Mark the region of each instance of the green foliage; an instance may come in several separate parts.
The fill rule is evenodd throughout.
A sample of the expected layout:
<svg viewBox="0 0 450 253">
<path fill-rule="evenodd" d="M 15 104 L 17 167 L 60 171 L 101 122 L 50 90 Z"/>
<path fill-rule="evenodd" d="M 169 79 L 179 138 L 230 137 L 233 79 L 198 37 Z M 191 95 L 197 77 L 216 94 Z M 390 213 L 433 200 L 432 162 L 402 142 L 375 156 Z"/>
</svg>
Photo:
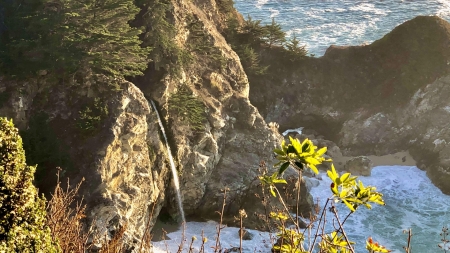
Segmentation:
<svg viewBox="0 0 450 253">
<path fill-rule="evenodd" d="M 49 124 L 48 121 L 48 116 L 44 113 L 38 113 L 30 118 L 29 122 L 28 129 L 20 133 L 23 139 L 23 147 L 27 155 L 27 164 L 32 165 L 39 165 L 36 170 L 35 179 L 37 185 L 43 190 L 43 185 L 48 185 L 48 179 L 52 177 L 55 173 L 54 168 L 59 167 L 68 170 L 72 169 L 72 164 L 70 160 L 68 152 L 57 137 L 55 132 Z"/>
<path fill-rule="evenodd" d="M 287 41 L 287 42 L 285 45 L 285 46 L 287 50 L 288 57 L 291 61 L 295 61 L 300 59 L 306 56 L 307 55 L 307 51 L 304 45 L 300 45 L 300 41 L 299 41 L 294 32 L 293 38 Z"/>
<path fill-rule="evenodd" d="M 109 112 L 107 106 L 106 102 L 100 98 L 95 98 L 89 101 L 79 112 L 79 116 L 77 120 L 77 126 L 80 131 L 85 135 L 92 135 L 98 131 L 100 127 L 103 122 L 107 117 Z"/>
<path fill-rule="evenodd" d="M 236 51 L 240 57 L 242 64 L 244 68 L 248 74 L 257 75 L 262 75 L 266 73 L 268 68 L 268 66 L 261 66 L 258 53 L 256 53 L 254 49 L 249 45 L 241 45 Z"/>
<path fill-rule="evenodd" d="M 58 252 L 58 247 L 56 243 L 52 242 L 50 230 L 45 224 L 46 218 L 45 203 L 45 199 L 39 197 L 36 189 L 32 183 L 36 167 L 26 166 L 25 159 L 25 155 L 22 145 L 22 140 L 12 122 L 4 118 L 0 118 L 0 252 L 40 252 L 45 253 L 50 252 Z"/>
<path fill-rule="evenodd" d="M 281 166 L 277 174 L 282 175 L 289 165 L 295 166 L 293 167 L 298 170 L 302 170 L 308 167 L 316 174 L 318 174 L 318 169 L 315 167 L 325 161 L 331 161 L 330 159 L 326 159 L 322 156 L 326 153 L 327 149 L 326 147 L 320 149 L 316 151 L 317 148 L 310 139 L 306 139 L 301 143 L 296 139 L 290 137 L 290 142 L 288 145 L 283 139 L 280 149 L 275 149 L 274 151 L 277 155 L 277 159 L 279 162 L 273 166 Z"/>
<path fill-rule="evenodd" d="M 149 48 L 140 47 L 138 36 L 142 31 L 137 28 L 133 28 L 128 24 L 139 11 L 132 0 L 110 0 L 98 1 L 94 0 L 64 1 L 57 2 L 46 0 L 25 0 L 23 1 L 7 1 L 4 6 L 6 15 L 4 21 L 8 30 L 0 35 L 0 60 L 5 64 L 1 67 L 8 74 L 34 74 L 41 69 L 46 69 L 60 77 L 70 75 L 78 71 L 95 75 L 100 74 L 111 77 L 111 80 L 128 76 L 141 75 L 148 62 Z"/>
<path fill-rule="evenodd" d="M 357 177 L 351 176 L 350 172 L 339 176 L 333 165 L 327 173 L 332 182 L 330 186 L 331 196 L 327 201 L 323 209 L 316 228 L 316 232 L 313 243 L 309 249 L 304 249 L 304 237 L 303 233 L 300 229 L 298 218 L 294 219 L 285 203 L 275 184 L 286 183 L 281 177 L 286 170 L 291 167 L 297 171 L 299 176 L 298 180 L 302 180 L 302 172 L 309 167 L 315 174 L 318 174 L 317 166 L 326 161 L 331 161 L 331 159 L 325 159 L 323 156 L 327 150 L 326 147 L 319 149 L 315 146 L 311 140 L 306 139 L 302 142 L 291 137 L 289 145 L 283 140 L 280 148 L 274 149 L 278 163 L 274 165 L 279 169 L 270 176 L 264 174 L 259 177 L 262 185 L 270 188 L 270 191 L 274 197 L 278 197 L 288 215 L 280 214 L 273 214 L 272 217 L 276 219 L 279 224 L 278 242 L 273 248 L 273 252 L 314 252 L 314 248 L 317 246 L 320 252 L 335 253 L 347 253 L 354 252 L 352 245 L 353 244 L 347 237 L 343 226 L 348 217 L 355 212 L 360 205 L 363 205 L 369 209 L 371 208 L 370 202 L 381 205 L 385 205 L 381 193 L 376 192 L 376 188 L 371 186 L 365 187 L 361 181 L 357 181 Z M 323 233 L 326 213 L 328 208 L 334 217 L 333 222 L 335 230 L 329 234 Z M 366 247 L 370 253 L 375 252 L 390 252 L 388 250 L 373 241 L 370 237 L 366 243 Z M 334 203 L 344 203 L 351 212 L 346 217 L 342 223 Z M 294 228 L 286 229 L 286 219 L 294 224 Z M 321 241 L 316 245 L 316 240 L 319 235 L 319 229 L 322 229 Z M 316 222 L 316 218 L 312 218 L 312 223 Z"/>
<path fill-rule="evenodd" d="M 192 91 L 186 86 L 181 86 L 178 91 L 172 94 L 169 98 L 169 111 L 176 113 L 180 119 L 189 125 L 192 131 L 200 131 L 204 130 L 204 124 L 206 120 L 205 106 L 198 98 L 194 97 Z"/>
<path fill-rule="evenodd" d="M 286 34 L 282 29 L 280 24 L 276 23 L 274 18 L 272 18 L 272 22 L 264 27 L 266 31 L 266 36 L 263 40 L 270 46 L 268 47 L 272 47 L 272 45 L 277 45 L 281 46 L 286 40 L 285 35 L 286 37 Z"/>
<path fill-rule="evenodd" d="M 326 234 L 323 238 L 320 244 L 320 248 L 325 252 L 334 253 L 351 253 L 350 249 L 347 248 L 349 244 L 345 239 L 344 235 L 343 234 L 339 234 L 335 231 L 330 234 Z M 354 244 L 354 242 L 350 242 L 350 244 Z"/>
<path fill-rule="evenodd" d="M 363 205 L 369 209 L 371 209 L 369 202 L 372 202 L 381 205 L 385 205 L 381 193 L 374 191 L 377 189 L 374 187 L 365 187 L 361 181 L 356 182 L 357 177 L 352 177 L 350 173 L 346 173 L 339 177 L 333 165 L 332 166 L 332 171 L 328 170 L 327 173 L 332 181 L 330 187 L 333 194 L 333 199 L 337 202 L 343 202 L 353 213 L 361 205 Z"/>
<path fill-rule="evenodd" d="M 211 66 L 217 67 L 223 70 L 226 66 L 227 60 L 222 54 L 219 48 L 215 47 L 213 43 L 205 30 L 204 24 L 194 16 L 190 15 L 187 19 L 187 26 L 190 32 L 187 44 L 190 50 L 201 56 L 206 56 L 202 58 L 210 62 Z"/>
<path fill-rule="evenodd" d="M 177 73 L 179 67 L 184 67 L 191 63 L 192 57 L 188 52 L 177 45 L 175 41 L 176 29 L 171 20 L 170 15 L 173 10 L 173 6 L 169 0 L 152 0 L 150 1 L 142 1 L 139 5 L 144 11 L 141 17 L 145 30 L 141 38 L 143 42 L 143 46 L 147 46 L 153 49 L 149 54 L 151 61 L 153 61 L 156 70 L 163 68 L 172 73 Z"/>
<path fill-rule="evenodd" d="M 268 33 L 267 29 L 263 26 L 261 24 L 261 20 L 253 20 L 249 15 L 248 17 L 244 22 L 240 28 L 238 39 L 238 41 L 242 44 L 247 44 L 253 46 L 251 47 L 259 48 L 262 42 L 263 43 L 264 42 L 264 38 L 266 38 L 268 34 Z"/>
</svg>

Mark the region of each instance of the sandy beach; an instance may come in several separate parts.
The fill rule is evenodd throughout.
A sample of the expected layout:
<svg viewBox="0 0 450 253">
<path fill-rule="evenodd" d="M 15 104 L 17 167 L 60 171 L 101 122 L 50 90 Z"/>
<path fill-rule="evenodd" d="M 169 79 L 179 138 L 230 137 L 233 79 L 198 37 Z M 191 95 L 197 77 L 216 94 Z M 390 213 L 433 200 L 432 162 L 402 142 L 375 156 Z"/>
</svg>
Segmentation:
<svg viewBox="0 0 450 253">
<path fill-rule="evenodd" d="M 373 155 L 367 156 L 373 163 L 374 166 L 380 166 L 397 165 L 412 166 L 416 166 L 416 162 L 409 153 L 408 151 L 402 151 L 392 154 L 390 154 L 381 156 L 377 156 Z M 355 157 L 345 156 L 336 156 L 334 157 L 333 158 L 333 162 L 337 170 L 343 170 L 345 163 L 349 160 Z"/>
</svg>

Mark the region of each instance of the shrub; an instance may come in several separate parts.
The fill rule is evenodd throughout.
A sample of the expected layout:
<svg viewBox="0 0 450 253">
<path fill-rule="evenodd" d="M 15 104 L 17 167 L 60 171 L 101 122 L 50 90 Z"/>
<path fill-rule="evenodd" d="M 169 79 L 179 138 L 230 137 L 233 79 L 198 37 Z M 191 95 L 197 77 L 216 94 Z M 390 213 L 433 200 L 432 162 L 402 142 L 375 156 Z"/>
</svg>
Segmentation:
<svg viewBox="0 0 450 253">
<path fill-rule="evenodd" d="M 108 115 L 108 110 L 106 102 L 99 98 L 95 98 L 87 103 L 79 113 L 79 117 L 77 122 L 77 126 L 81 132 L 85 135 L 89 135 L 93 134 L 99 130 L 101 123 L 105 120 Z"/>
<path fill-rule="evenodd" d="M 371 210 L 371 203 L 385 205 L 381 193 L 377 192 L 375 187 L 369 186 L 364 186 L 361 181 L 357 181 L 357 177 L 347 173 L 339 176 L 332 164 L 327 173 L 332 181 L 330 186 L 331 196 L 327 201 L 320 214 L 320 218 L 312 217 L 311 222 L 307 227 L 310 235 L 313 223 L 318 222 L 314 236 L 310 237 L 309 248 L 306 247 L 304 242 L 306 238 L 299 222 L 299 217 L 298 208 L 296 216 L 291 215 L 288 208 L 277 187 L 276 184 L 287 184 L 286 180 L 282 178 L 283 173 L 290 167 L 298 172 L 298 184 L 302 178 L 302 172 L 308 168 L 318 175 L 318 170 L 316 166 L 326 161 L 331 161 L 331 159 L 325 159 L 323 156 L 328 149 L 325 147 L 318 150 L 311 140 L 305 139 L 302 143 L 297 139 L 290 138 L 290 144 L 287 144 L 283 141 L 280 148 L 274 150 L 276 158 L 279 162 L 274 166 L 279 169 L 271 175 L 264 174 L 260 176 L 261 183 L 269 188 L 271 195 L 278 198 L 285 210 L 278 213 L 271 213 L 271 217 L 275 219 L 279 225 L 278 240 L 276 244 L 272 247 L 272 252 L 307 253 L 315 252 L 317 246 L 320 252 L 355 253 L 352 244 L 354 244 L 347 236 L 343 227 L 348 217 L 354 213 L 361 205 Z M 366 243 L 366 248 L 370 253 L 379 252 L 391 252 L 374 241 L 369 237 Z M 334 203 L 341 203 L 348 207 L 350 212 L 343 220 L 338 213 Z M 334 231 L 330 233 L 324 233 L 327 212 L 333 216 Z M 289 228 L 286 224 L 288 221 L 295 225 Z M 298 205 L 299 197 L 297 197 L 297 207 Z"/>
<path fill-rule="evenodd" d="M 37 190 L 32 183 L 36 168 L 31 166 L 26 166 L 25 159 L 25 155 L 22 145 L 22 140 L 12 122 L 4 118 L 0 118 L 0 252 L 58 252 L 59 248 L 56 243 L 52 241 L 50 234 L 50 230 L 45 224 L 46 220 L 45 199 L 38 196 Z"/>
<path fill-rule="evenodd" d="M 169 99 L 169 110 L 175 112 L 181 119 L 183 121 L 189 124 L 191 130 L 196 131 L 202 131 L 204 128 L 204 123 L 206 120 L 205 106 L 197 97 L 193 96 L 192 92 L 189 88 L 185 86 L 181 86 L 178 91 L 172 94 Z"/>
</svg>

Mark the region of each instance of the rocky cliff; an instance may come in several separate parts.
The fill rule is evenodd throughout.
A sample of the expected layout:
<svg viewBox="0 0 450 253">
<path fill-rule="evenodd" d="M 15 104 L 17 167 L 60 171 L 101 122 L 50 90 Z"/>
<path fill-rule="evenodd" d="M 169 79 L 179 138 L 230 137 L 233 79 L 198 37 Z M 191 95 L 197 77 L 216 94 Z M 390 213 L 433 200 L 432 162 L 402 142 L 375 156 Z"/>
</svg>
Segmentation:
<svg viewBox="0 0 450 253">
<path fill-rule="evenodd" d="M 307 58 L 294 66 L 284 63 L 276 66 L 282 75 L 267 81 L 252 78 L 251 100 L 263 113 L 267 121 L 279 122 L 281 130 L 303 126 L 315 130 L 321 135 L 335 142 L 345 155 L 383 155 L 409 149 L 421 169 L 426 169 L 431 180 L 446 193 L 450 193 L 448 166 L 447 127 L 448 123 L 448 86 L 450 70 L 450 24 L 437 17 L 418 17 L 400 25 L 387 35 L 369 45 L 345 47 L 331 46 L 322 58 Z M 276 61 L 277 53 L 268 51 L 264 53 L 266 60 Z"/>
<path fill-rule="evenodd" d="M 147 99 L 153 99 L 157 104 L 165 124 L 180 180 L 183 204 L 186 214 L 200 217 L 218 219 L 216 212 L 221 209 L 223 198 L 223 189 L 228 188 L 225 216 L 230 222 L 240 208 L 251 210 L 245 226 L 254 228 L 258 225 L 252 212 L 260 211 L 255 207 L 255 195 L 259 164 L 264 159 L 270 167 L 273 161 L 272 150 L 281 141 L 279 133 L 269 128 L 257 110 L 249 101 L 249 82 L 238 57 L 219 32 L 225 25 L 226 15 L 238 15 L 234 10 L 224 14 L 224 1 L 193 1 L 175 0 L 168 1 L 170 22 L 176 32 L 171 38 L 185 61 L 152 62 L 145 75 L 130 82 L 122 80 L 118 90 L 112 90 L 103 83 L 89 82 L 82 84 L 76 82 L 62 83 L 48 77 L 44 70 L 38 78 L 20 82 L 5 78 L 0 81 L 0 88 L 2 92 L 0 114 L 13 118 L 33 145 L 30 149 L 37 152 L 44 151 L 46 159 L 37 162 L 41 168 L 37 183 L 46 194 L 52 188 L 56 166 L 61 166 L 63 177 L 69 177 L 73 183 L 84 179 L 80 194 L 87 205 L 87 218 L 110 237 L 123 226 L 127 227 L 125 237 L 129 245 L 136 245 L 140 240 L 146 225 L 154 223 L 163 208 L 176 220 L 178 213 L 164 141 L 161 137 L 156 115 Z M 150 36 L 153 27 L 144 20 L 145 10 L 136 22 L 148 27 L 143 37 Z M 307 191 L 303 190 L 305 202 L 303 211 L 306 215 L 310 210 L 311 204 Z M 37 115 L 45 115 L 38 122 Z"/>
</svg>

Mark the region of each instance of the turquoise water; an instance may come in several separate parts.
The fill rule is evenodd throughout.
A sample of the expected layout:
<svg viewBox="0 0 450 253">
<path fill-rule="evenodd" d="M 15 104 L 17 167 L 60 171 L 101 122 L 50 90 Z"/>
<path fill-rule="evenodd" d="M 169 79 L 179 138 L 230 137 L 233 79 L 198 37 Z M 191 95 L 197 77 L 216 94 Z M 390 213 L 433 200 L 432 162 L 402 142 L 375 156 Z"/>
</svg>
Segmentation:
<svg viewBox="0 0 450 253">
<path fill-rule="evenodd" d="M 448 226 L 450 219 L 450 196 L 443 194 L 439 189 L 435 187 L 427 177 L 425 172 L 413 166 L 380 166 L 373 168 L 371 177 L 358 177 L 366 185 L 376 186 L 378 191 L 384 194 L 385 206 L 374 205 L 372 210 L 361 207 L 348 219 L 344 227 L 350 240 L 356 242 L 356 252 L 360 253 L 365 252 L 365 242 L 369 236 L 389 249 L 394 253 L 404 253 L 403 247 L 407 245 L 407 235 L 402 232 L 412 228 L 412 253 L 430 253 L 441 252 L 437 246 L 440 241 L 439 234 L 443 225 Z M 185 236 L 189 243 L 193 235 L 198 239 L 193 243 L 194 252 L 198 252 L 201 245 L 201 239 L 202 230 L 207 239 L 206 252 L 213 252 L 212 248 L 215 244 L 215 237 L 217 233 L 217 222 L 187 222 Z M 249 230 L 255 237 L 251 240 L 243 242 L 244 252 L 253 252 L 270 253 L 271 245 L 275 241 L 270 233 Z M 166 241 L 153 242 L 155 253 L 166 252 L 166 243 L 169 252 L 177 252 L 178 246 L 183 237 L 183 231 L 179 230 L 168 234 Z M 318 186 L 312 188 L 311 193 L 315 199 L 318 198 L 322 206 L 331 195 L 329 187 L 331 182 L 325 173 L 320 173 L 323 179 L 318 181 Z M 225 248 L 239 247 L 238 228 L 228 227 L 221 232 L 221 245 Z M 337 204 L 342 221 L 349 211 L 343 204 Z M 328 216 L 327 220 L 329 225 L 326 232 L 332 232 L 332 216 Z M 182 251 L 187 253 L 188 249 Z"/>
<path fill-rule="evenodd" d="M 289 37 L 294 33 L 307 47 L 310 53 L 321 56 L 330 45 L 356 45 L 372 42 L 379 39 L 398 25 L 419 15 L 436 15 L 450 22 L 450 0 L 444 0 L 388 0 L 380 1 L 368 0 L 364 1 L 346 0 L 235 0 L 235 8 L 246 17 L 249 15 L 254 19 L 262 20 L 263 23 L 270 23 L 272 17 L 281 24 Z"/>
<path fill-rule="evenodd" d="M 372 211 L 361 206 L 346 222 L 346 231 L 349 237 L 357 243 L 357 252 L 366 252 L 364 242 L 370 236 L 396 253 L 404 252 L 403 248 L 407 243 L 407 235 L 402 232 L 412 228 L 412 252 L 425 253 L 443 252 L 437 246 L 441 239 L 440 234 L 443 225 L 448 226 L 450 219 L 450 196 L 444 194 L 430 182 L 425 172 L 413 166 L 381 166 L 373 168 L 371 177 L 358 177 L 366 185 L 376 186 L 378 191 L 384 194 L 385 206 L 373 205 Z M 329 187 L 331 181 L 324 172 L 323 179 L 318 187 L 312 188 L 311 193 L 314 197 L 318 198 L 323 204 L 330 195 Z M 344 217 L 349 211 L 341 204 L 340 213 Z"/>
</svg>

